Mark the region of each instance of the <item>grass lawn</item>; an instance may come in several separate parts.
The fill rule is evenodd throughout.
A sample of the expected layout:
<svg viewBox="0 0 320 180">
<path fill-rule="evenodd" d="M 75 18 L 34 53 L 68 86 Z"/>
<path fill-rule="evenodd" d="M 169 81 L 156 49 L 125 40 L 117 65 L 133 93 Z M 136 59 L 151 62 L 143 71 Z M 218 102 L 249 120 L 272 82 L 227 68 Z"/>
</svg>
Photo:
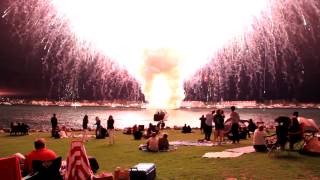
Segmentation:
<svg viewBox="0 0 320 180">
<path fill-rule="evenodd" d="M 320 179 L 320 158 L 311 156 L 301 155 L 296 152 L 281 152 L 275 156 L 269 156 L 264 153 L 255 153 L 245 154 L 237 158 L 223 159 L 206 159 L 201 157 L 205 152 L 221 151 L 228 148 L 232 148 L 250 145 L 252 140 L 242 140 L 239 145 L 228 144 L 216 147 L 197 147 L 193 146 L 187 147 L 180 147 L 175 151 L 171 152 L 151 153 L 138 150 L 138 145 L 143 143 L 147 140 L 135 141 L 131 135 L 124 135 L 119 130 L 116 134 L 116 142 L 113 146 L 108 144 L 108 139 L 91 139 L 85 145 L 88 155 L 97 157 L 100 167 L 100 172 L 105 171 L 112 172 L 118 166 L 128 168 L 140 162 L 152 162 L 156 164 L 157 170 L 157 179 L 224 179 L 228 178 L 247 179 L 263 179 L 270 180 L 274 179 L 278 180 L 283 179 L 293 180 L 294 179 L 311 179 L 313 180 Z M 7 134 L 0 134 L 0 157 L 4 157 L 19 152 L 25 154 L 33 149 L 33 140 L 38 137 L 43 137 L 47 139 L 47 147 L 53 150 L 65 160 L 70 146 L 70 142 L 74 138 L 64 139 L 52 139 L 48 133 L 34 133 L 28 136 L 10 136 Z M 168 130 L 169 138 L 170 141 L 177 140 L 195 140 L 203 138 L 204 135 L 200 134 L 200 130 L 195 130 L 195 133 L 187 134 L 183 134 L 175 130 Z"/>
</svg>

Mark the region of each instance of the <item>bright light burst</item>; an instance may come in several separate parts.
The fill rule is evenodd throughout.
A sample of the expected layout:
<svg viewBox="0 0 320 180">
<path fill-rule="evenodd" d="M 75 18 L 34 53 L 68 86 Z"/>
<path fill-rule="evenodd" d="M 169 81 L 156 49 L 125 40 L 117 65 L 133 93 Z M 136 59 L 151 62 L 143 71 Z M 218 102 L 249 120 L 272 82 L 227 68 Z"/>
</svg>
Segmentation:
<svg viewBox="0 0 320 180">
<path fill-rule="evenodd" d="M 125 0 L 53 0 L 53 4 L 57 7 L 58 11 L 68 19 L 71 27 L 80 40 L 84 40 L 94 44 L 94 46 L 128 67 L 137 68 L 137 62 L 141 62 L 144 49 L 171 48 L 186 55 L 187 63 L 183 66 L 187 66 L 186 72 L 189 72 L 205 62 L 207 58 L 215 49 L 219 48 L 229 40 L 235 36 L 243 32 L 252 22 L 252 18 L 258 14 L 266 5 L 266 0 L 229 0 L 201 1 L 193 0 L 181 1 L 163 0 L 159 1 L 151 0 L 139 0 L 135 1 Z"/>
<path fill-rule="evenodd" d="M 151 0 L 140 0 L 136 1 L 126 0 L 118 0 L 114 1 L 108 0 L 52 0 L 53 3 L 62 16 L 69 21 L 71 29 L 76 35 L 81 43 L 84 42 L 97 49 L 101 52 L 122 64 L 134 75 L 142 82 L 147 99 L 154 108 L 178 107 L 180 102 L 184 97 L 182 89 L 182 81 L 192 74 L 209 60 L 212 54 L 229 40 L 247 30 L 251 23 L 253 18 L 259 14 L 261 10 L 265 8 L 266 4 L 266 0 L 233 0 L 199 1 L 195 0 L 181 1 L 163 0 L 159 1 Z M 172 76 L 166 74 L 165 70 L 161 69 L 153 71 L 148 74 L 140 72 L 141 67 L 146 68 L 146 60 L 144 50 L 153 50 L 157 51 L 163 48 L 169 49 L 180 54 L 180 58 L 172 59 L 178 61 L 174 68 L 179 73 Z M 147 80 L 146 76 L 150 77 L 150 73 L 154 73 L 154 79 Z M 176 83 L 175 88 L 170 88 L 173 80 Z M 160 64 L 165 60 L 162 58 L 155 62 Z M 166 94 L 160 97 L 163 99 L 159 101 L 159 94 Z M 170 65 L 163 68 L 173 68 Z M 159 91 L 160 87 L 164 91 Z"/>
<path fill-rule="evenodd" d="M 86 50 L 85 57 L 89 57 L 91 53 L 96 54 L 97 52 L 125 66 L 128 71 L 138 79 L 143 85 L 142 89 L 151 106 L 157 108 L 178 107 L 184 96 L 182 82 L 191 76 L 194 72 L 207 63 L 218 49 L 237 36 L 242 36 L 245 31 L 250 31 L 252 20 L 258 16 L 262 10 L 266 9 L 268 0 L 205 0 L 201 1 L 193 0 L 163 0 L 159 1 L 153 0 L 46 0 L 42 1 L 35 1 L 39 7 L 30 7 L 27 2 L 17 1 L 16 5 L 21 6 L 28 20 L 25 24 L 33 34 L 42 34 L 53 31 L 40 41 L 45 43 L 44 47 L 48 52 L 62 33 L 68 34 L 73 33 L 77 40 L 76 44 L 70 43 L 75 49 Z M 5 11 L 3 16 L 6 16 L 11 10 L 20 14 L 19 8 L 12 7 Z M 67 43 L 58 45 L 61 47 L 56 56 L 62 55 L 63 47 L 69 47 Z M 38 25 L 47 22 L 44 32 L 38 29 Z M 73 55 L 70 50 L 69 56 Z"/>
</svg>

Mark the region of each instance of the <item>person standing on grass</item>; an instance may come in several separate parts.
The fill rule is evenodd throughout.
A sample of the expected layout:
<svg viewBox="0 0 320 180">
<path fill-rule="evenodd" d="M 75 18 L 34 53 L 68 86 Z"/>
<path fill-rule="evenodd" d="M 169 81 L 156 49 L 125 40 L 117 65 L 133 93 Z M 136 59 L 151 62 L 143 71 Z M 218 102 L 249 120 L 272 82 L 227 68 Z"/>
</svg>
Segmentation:
<svg viewBox="0 0 320 180">
<path fill-rule="evenodd" d="M 218 138 L 218 142 L 219 146 L 223 141 L 224 137 L 224 120 L 223 111 L 220 109 L 219 108 L 214 116 L 215 129 L 214 134 L 214 141 L 215 143 Z"/>
<path fill-rule="evenodd" d="M 52 137 L 55 137 L 55 133 L 57 128 L 58 122 L 57 117 L 56 119 L 56 114 L 53 114 L 53 117 L 51 118 L 52 132 L 51 130 Z"/>
<path fill-rule="evenodd" d="M 107 129 L 109 137 L 109 144 L 114 144 L 114 120 L 112 115 L 110 115 L 107 121 Z"/>
<path fill-rule="evenodd" d="M 232 124 L 231 128 L 233 140 L 233 145 L 235 142 L 239 143 L 239 138 L 240 140 L 239 133 L 239 125 L 240 117 L 238 113 L 234 111 L 236 110 L 235 106 L 231 106 L 231 112 L 230 117 Z"/>
<path fill-rule="evenodd" d="M 205 140 L 210 141 L 210 139 L 212 132 L 213 119 L 213 115 L 215 112 L 216 111 L 211 111 L 213 112 L 208 112 L 210 113 L 206 114 L 205 129 Z"/>
<path fill-rule="evenodd" d="M 101 127 L 102 129 L 101 125 L 101 121 L 98 116 L 94 119 L 96 120 L 95 126 L 96 124 L 96 138 L 100 138 L 101 136 Z"/>
<path fill-rule="evenodd" d="M 203 115 L 199 118 L 200 122 L 200 130 L 202 134 L 204 133 L 205 125 L 205 123 L 206 119 L 204 115 Z"/>
<path fill-rule="evenodd" d="M 82 140 L 83 142 L 87 141 L 87 134 L 88 128 L 88 124 L 89 120 L 88 122 L 88 117 L 86 114 L 83 119 L 82 128 L 83 126 L 83 136 Z"/>
</svg>

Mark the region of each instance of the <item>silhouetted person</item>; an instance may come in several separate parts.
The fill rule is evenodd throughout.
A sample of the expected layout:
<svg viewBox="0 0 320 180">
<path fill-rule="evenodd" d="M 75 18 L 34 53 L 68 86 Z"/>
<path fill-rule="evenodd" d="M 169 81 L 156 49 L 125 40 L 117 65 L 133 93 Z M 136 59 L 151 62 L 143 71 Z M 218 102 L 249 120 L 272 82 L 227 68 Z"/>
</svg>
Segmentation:
<svg viewBox="0 0 320 180">
<path fill-rule="evenodd" d="M 132 129 L 133 131 L 133 135 L 135 140 L 139 140 L 142 138 L 143 132 L 142 134 L 142 130 L 140 127 L 139 129 L 137 125 L 134 125 Z"/>
<path fill-rule="evenodd" d="M 94 119 L 96 120 L 95 126 L 96 124 L 96 138 L 101 138 L 102 134 L 101 132 L 102 126 L 101 125 L 101 121 L 98 116 Z"/>
<path fill-rule="evenodd" d="M 203 115 L 199 118 L 200 122 L 200 129 L 201 133 L 204 133 L 205 123 L 206 119 L 204 115 Z"/>
<path fill-rule="evenodd" d="M 162 138 L 159 138 L 159 150 L 168 150 L 169 149 L 169 145 L 168 136 L 167 134 L 163 134 Z"/>
<path fill-rule="evenodd" d="M 288 129 L 291 121 L 289 117 L 283 116 L 281 116 L 274 120 L 279 124 L 276 127 L 277 143 L 278 144 L 280 145 L 281 149 L 284 149 L 285 145 L 288 140 Z"/>
<path fill-rule="evenodd" d="M 293 115 L 292 120 L 291 118 L 291 123 L 288 129 L 288 137 L 290 150 L 293 150 L 294 144 L 298 142 L 302 139 L 303 135 L 303 132 L 298 120 L 298 116 L 299 116 L 298 112 L 294 112 Z"/>
<path fill-rule="evenodd" d="M 231 112 L 230 116 L 232 124 L 231 128 L 232 136 L 233 143 L 238 142 L 239 144 L 239 138 L 240 140 L 239 133 L 239 125 L 240 117 L 238 113 L 234 111 L 236 110 L 235 106 L 231 106 Z"/>
<path fill-rule="evenodd" d="M 83 119 L 82 125 L 83 129 L 83 137 L 82 141 L 84 142 L 87 141 L 87 137 L 88 125 L 89 119 L 88 121 L 88 117 L 86 114 Z"/>
<path fill-rule="evenodd" d="M 250 132 L 252 132 L 253 133 L 257 127 L 255 123 L 254 123 L 252 119 L 249 119 L 248 130 L 248 136 L 250 139 Z"/>
<path fill-rule="evenodd" d="M 185 123 L 184 126 L 182 128 L 182 133 L 187 133 L 187 125 Z"/>
<path fill-rule="evenodd" d="M 52 136 L 53 137 L 54 137 L 58 123 L 58 121 L 56 117 L 56 114 L 53 114 L 53 117 L 51 118 L 52 132 L 51 130 Z"/>
<path fill-rule="evenodd" d="M 186 123 L 182 129 L 182 133 L 191 133 L 192 130 L 190 126 L 188 125 L 187 127 Z"/>
</svg>

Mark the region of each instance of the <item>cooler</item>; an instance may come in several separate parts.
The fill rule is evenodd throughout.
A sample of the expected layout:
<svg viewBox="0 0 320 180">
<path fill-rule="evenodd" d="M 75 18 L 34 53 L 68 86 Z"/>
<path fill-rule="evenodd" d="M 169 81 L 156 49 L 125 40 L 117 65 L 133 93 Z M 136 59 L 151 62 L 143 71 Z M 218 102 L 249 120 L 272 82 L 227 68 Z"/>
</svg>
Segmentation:
<svg viewBox="0 0 320 180">
<path fill-rule="evenodd" d="M 154 180 L 156 176 L 156 167 L 154 163 L 140 163 L 134 166 L 135 167 L 130 168 L 130 180 Z"/>
</svg>

